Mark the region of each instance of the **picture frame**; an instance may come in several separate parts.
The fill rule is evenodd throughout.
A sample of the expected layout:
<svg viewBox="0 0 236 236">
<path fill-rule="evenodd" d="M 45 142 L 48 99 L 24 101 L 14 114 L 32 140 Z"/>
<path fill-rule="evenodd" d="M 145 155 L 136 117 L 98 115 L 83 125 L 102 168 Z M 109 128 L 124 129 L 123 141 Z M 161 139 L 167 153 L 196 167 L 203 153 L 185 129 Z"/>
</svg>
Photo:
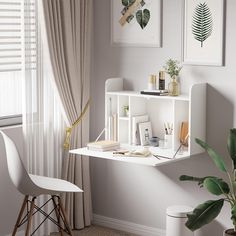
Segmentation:
<svg viewBox="0 0 236 236">
<path fill-rule="evenodd" d="M 225 0 L 184 0 L 183 39 L 183 64 L 198 65 L 223 66 L 224 62 L 224 16 Z"/>
<path fill-rule="evenodd" d="M 139 127 L 140 141 L 142 146 L 150 145 L 149 144 L 149 139 L 152 138 L 152 128 L 150 120 L 149 122 L 147 122 L 139 123 Z"/>
<path fill-rule="evenodd" d="M 114 46 L 119 46 L 142 47 L 162 47 L 162 37 L 161 33 L 162 29 L 162 0 L 131 0 L 127 1 L 117 0 L 111 0 L 111 44 Z M 140 4 L 134 8 L 130 3 L 134 2 L 133 5 L 134 5 L 136 1 Z M 137 20 L 142 18 L 147 20 Z M 126 3 L 131 5 L 125 5 Z M 129 12 L 130 8 L 132 11 Z M 128 14 L 131 12 L 133 14 Z"/>
</svg>

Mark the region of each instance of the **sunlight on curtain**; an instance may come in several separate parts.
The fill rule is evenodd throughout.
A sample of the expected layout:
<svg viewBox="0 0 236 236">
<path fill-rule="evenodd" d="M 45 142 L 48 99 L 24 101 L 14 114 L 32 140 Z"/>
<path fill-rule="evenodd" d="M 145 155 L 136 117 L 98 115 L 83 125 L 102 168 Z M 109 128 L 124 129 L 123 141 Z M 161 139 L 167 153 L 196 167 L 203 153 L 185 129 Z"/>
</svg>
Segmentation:
<svg viewBox="0 0 236 236">
<path fill-rule="evenodd" d="M 45 50 L 46 48 L 41 39 L 40 21 L 38 12 L 40 4 L 37 0 L 25 0 L 25 67 L 24 88 L 23 117 L 23 128 L 25 143 L 25 153 L 27 156 L 27 163 L 28 171 L 33 174 L 61 178 L 61 172 L 65 123 L 60 111 L 59 104 L 55 95 L 51 81 L 52 76 L 48 54 Z M 37 233 L 38 236 L 46 235 L 50 232 L 55 231 L 55 227 L 47 221 Z M 40 216 L 35 216 L 34 228 L 44 219 Z M 30 50 L 32 38 L 36 38 L 35 50 Z M 31 53 L 36 53 L 36 58 L 32 59 Z M 45 199 L 41 198 L 38 203 L 44 201 Z M 50 211 L 50 209 L 46 209 L 46 211 Z"/>
</svg>

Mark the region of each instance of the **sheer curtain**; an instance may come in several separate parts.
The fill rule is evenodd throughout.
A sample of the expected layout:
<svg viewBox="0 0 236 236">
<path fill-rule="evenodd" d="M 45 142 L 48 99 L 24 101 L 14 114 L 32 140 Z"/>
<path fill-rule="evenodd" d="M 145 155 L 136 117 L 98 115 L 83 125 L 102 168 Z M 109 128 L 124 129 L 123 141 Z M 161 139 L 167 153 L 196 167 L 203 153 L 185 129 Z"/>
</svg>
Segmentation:
<svg viewBox="0 0 236 236">
<path fill-rule="evenodd" d="M 25 144 L 25 154 L 27 157 L 27 166 L 30 173 L 34 174 L 61 178 L 61 174 L 63 151 L 63 146 L 65 126 L 65 122 L 61 112 L 60 104 L 54 92 L 52 81 L 52 71 L 50 67 L 50 62 L 48 52 L 44 49 L 46 48 L 42 39 L 42 32 L 40 26 L 40 3 L 36 0 L 25 0 L 25 51 L 25 63 L 23 90 L 23 129 Z M 48 221 L 46 221 L 37 233 L 38 236 L 46 235 L 55 230 L 55 227 Z M 43 219 L 40 215 L 36 215 L 34 222 L 34 229 Z M 46 199 L 39 198 L 39 204 Z M 32 40 L 36 41 L 32 49 Z"/>
</svg>

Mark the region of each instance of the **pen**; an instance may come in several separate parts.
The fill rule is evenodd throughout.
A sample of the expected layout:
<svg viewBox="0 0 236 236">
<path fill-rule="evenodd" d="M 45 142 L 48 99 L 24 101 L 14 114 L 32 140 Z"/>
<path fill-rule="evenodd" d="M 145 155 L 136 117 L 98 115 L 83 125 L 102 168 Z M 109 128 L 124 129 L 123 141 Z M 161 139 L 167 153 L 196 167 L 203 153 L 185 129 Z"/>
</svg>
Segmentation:
<svg viewBox="0 0 236 236">
<path fill-rule="evenodd" d="M 152 155 L 159 160 L 161 159 L 156 155 Z"/>
<path fill-rule="evenodd" d="M 171 136 L 172 135 L 173 129 L 173 123 L 171 123 L 170 132 Z"/>
<path fill-rule="evenodd" d="M 166 123 L 164 123 L 165 133 L 167 135 L 168 135 L 168 131 L 167 128 Z"/>
<path fill-rule="evenodd" d="M 172 158 L 164 156 L 158 155 L 152 155 L 158 159 L 162 158 L 165 159 L 172 159 Z"/>
</svg>

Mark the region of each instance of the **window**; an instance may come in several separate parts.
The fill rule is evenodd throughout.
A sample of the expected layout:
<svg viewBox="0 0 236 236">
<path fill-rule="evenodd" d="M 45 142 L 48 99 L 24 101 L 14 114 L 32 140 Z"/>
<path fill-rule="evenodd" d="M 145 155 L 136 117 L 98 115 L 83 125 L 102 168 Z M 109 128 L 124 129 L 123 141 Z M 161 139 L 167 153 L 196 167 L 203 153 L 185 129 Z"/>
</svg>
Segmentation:
<svg viewBox="0 0 236 236">
<path fill-rule="evenodd" d="M 3 125 L 16 124 L 21 122 L 22 110 L 22 81 L 24 74 L 24 69 L 28 67 L 32 69 L 36 67 L 36 38 L 35 34 L 36 30 L 35 24 L 36 26 L 35 7 L 34 0 L 0 0 L 0 126 Z"/>
</svg>

